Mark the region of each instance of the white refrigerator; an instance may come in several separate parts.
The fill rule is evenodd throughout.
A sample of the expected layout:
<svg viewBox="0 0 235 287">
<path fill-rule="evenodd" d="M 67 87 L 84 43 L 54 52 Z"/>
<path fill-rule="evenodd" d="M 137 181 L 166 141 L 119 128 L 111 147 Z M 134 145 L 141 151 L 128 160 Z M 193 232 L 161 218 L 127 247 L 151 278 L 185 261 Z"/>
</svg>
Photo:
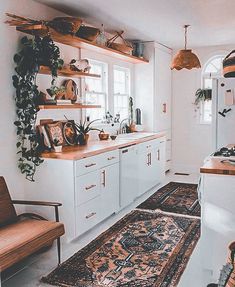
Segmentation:
<svg viewBox="0 0 235 287">
<path fill-rule="evenodd" d="M 216 150 L 220 148 L 229 144 L 235 144 L 235 78 L 223 78 L 219 79 L 213 79 L 212 96 L 212 111 L 213 137 L 213 141 L 214 145 L 213 149 Z"/>
</svg>

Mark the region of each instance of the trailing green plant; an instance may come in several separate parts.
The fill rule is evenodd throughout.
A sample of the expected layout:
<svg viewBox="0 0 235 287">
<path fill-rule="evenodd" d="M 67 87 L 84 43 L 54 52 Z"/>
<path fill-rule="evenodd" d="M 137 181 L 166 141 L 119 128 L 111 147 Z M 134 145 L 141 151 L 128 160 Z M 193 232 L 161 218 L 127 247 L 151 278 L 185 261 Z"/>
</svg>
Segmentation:
<svg viewBox="0 0 235 287">
<path fill-rule="evenodd" d="M 14 55 L 14 61 L 16 65 L 15 71 L 16 73 L 12 78 L 16 93 L 15 98 L 17 119 L 14 123 L 16 127 L 17 135 L 18 139 L 16 145 L 18 149 L 17 155 L 19 153 L 18 166 L 22 174 L 25 174 L 26 178 L 31 181 L 34 181 L 34 176 L 37 168 L 43 161 L 40 157 L 40 146 L 36 131 L 36 122 L 39 102 L 41 93 L 38 89 L 36 82 L 37 74 L 41 65 L 47 65 L 51 69 L 52 79 L 52 85 L 54 85 L 57 74 L 57 70 L 61 65 L 63 61 L 60 58 L 59 48 L 52 41 L 49 36 L 42 38 L 36 36 L 32 40 L 24 36 L 21 40 L 22 47 L 21 51 Z"/>
<path fill-rule="evenodd" d="M 212 98 L 212 89 L 202 89 L 200 88 L 196 91 L 195 96 L 195 100 L 194 104 L 197 106 L 201 101 L 211 100 Z"/>
</svg>

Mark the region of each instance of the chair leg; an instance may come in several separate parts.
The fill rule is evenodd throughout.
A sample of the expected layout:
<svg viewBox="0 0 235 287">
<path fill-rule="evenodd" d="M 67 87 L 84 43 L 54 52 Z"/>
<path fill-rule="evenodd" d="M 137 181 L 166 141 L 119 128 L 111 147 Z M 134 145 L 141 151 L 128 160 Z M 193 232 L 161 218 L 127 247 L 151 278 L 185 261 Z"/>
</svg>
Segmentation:
<svg viewBox="0 0 235 287">
<path fill-rule="evenodd" d="M 57 246 L 58 260 L 58 265 L 60 265 L 61 261 L 61 245 L 60 238 L 61 237 L 57 238 Z"/>
</svg>

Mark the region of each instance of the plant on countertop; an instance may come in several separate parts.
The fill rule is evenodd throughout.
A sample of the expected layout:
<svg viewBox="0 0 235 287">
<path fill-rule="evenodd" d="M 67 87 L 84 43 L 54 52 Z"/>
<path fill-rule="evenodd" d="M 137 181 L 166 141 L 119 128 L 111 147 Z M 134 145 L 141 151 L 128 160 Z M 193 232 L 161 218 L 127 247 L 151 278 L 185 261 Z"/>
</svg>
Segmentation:
<svg viewBox="0 0 235 287">
<path fill-rule="evenodd" d="M 95 121 L 99 121 L 101 119 L 97 119 L 87 123 L 87 122 L 86 118 L 85 120 L 82 124 L 81 120 L 79 124 L 75 123 L 74 126 L 78 134 L 78 141 L 80 145 L 82 145 L 86 144 L 89 136 L 89 131 L 96 130 L 101 132 L 101 130 L 100 129 L 91 127 L 91 124 L 95 122 Z"/>
<path fill-rule="evenodd" d="M 63 61 L 60 58 L 59 48 L 55 45 L 49 36 L 42 38 L 36 36 L 32 39 L 25 37 L 21 38 L 21 43 L 23 46 L 21 51 L 14 55 L 14 61 L 16 65 L 15 72 L 17 74 L 12 76 L 13 85 L 16 89 L 16 94 L 15 98 L 17 119 L 14 123 L 16 127 L 18 139 L 16 145 L 20 156 L 18 160 L 18 166 L 22 174 L 25 174 L 26 178 L 31 181 L 34 181 L 34 176 L 37 168 L 43 161 L 40 157 L 40 151 L 39 140 L 37 136 L 35 127 L 38 109 L 38 105 L 40 100 L 40 92 L 36 83 L 37 74 L 41 65 L 48 65 L 51 70 L 52 80 L 52 85 L 54 85 L 57 74 L 57 70 L 61 65 Z"/>
<path fill-rule="evenodd" d="M 205 101 L 213 99 L 212 98 L 212 89 L 202 89 L 200 88 L 196 91 L 195 96 L 195 98 L 196 96 L 195 101 L 194 103 L 197 107 L 201 101 Z"/>
</svg>

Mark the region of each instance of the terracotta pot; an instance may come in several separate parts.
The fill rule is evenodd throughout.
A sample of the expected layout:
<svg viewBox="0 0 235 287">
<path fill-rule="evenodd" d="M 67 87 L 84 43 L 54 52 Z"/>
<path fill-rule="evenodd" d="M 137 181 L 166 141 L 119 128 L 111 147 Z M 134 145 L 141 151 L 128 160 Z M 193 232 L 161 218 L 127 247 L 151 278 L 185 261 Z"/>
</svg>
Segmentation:
<svg viewBox="0 0 235 287">
<path fill-rule="evenodd" d="M 98 134 L 100 140 L 108 140 L 109 138 L 109 134 L 108 133 L 100 132 L 99 135 Z"/>
<path fill-rule="evenodd" d="M 58 153 L 62 152 L 62 145 L 58 146 L 54 146 L 54 150 L 57 154 Z"/>
<path fill-rule="evenodd" d="M 88 141 L 89 137 L 89 134 L 79 134 L 78 137 L 78 143 L 81 145 L 86 145 Z"/>
</svg>

